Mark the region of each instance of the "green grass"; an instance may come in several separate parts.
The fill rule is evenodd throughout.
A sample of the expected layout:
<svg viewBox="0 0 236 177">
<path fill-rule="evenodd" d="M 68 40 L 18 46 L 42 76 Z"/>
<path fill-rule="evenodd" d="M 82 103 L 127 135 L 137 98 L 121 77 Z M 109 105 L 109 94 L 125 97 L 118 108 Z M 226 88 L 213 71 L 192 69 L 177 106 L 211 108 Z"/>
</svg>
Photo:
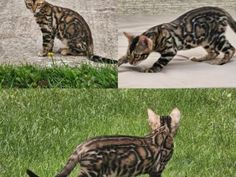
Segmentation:
<svg viewBox="0 0 236 177">
<path fill-rule="evenodd" d="M 85 64 L 81 65 L 73 68 L 65 65 L 63 66 L 58 66 L 54 65 L 53 67 L 42 67 L 34 65 L 23 65 L 19 66 L 9 65 L 0 65 L 0 88 L 38 88 L 36 87 L 44 88 L 117 88 L 117 67 L 113 66 L 106 65 L 101 67 L 95 67 L 91 65 Z"/>
<path fill-rule="evenodd" d="M 25 172 L 26 168 L 30 168 L 42 177 L 54 176 L 62 167 L 76 146 L 88 138 L 101 135 L 122 134 L 143 136 L 149 132 L 147 121 L 146 109 L 151 108 L 160 114 L 164 115 L 169 113 L 176 105 L 182 113 L 180 129 L 175 139 L 175 151 L 173 156 L 163 174 L 164 177 L 234 177 L 236 172 L 236 89 L 196 89 L 164 90 L 77 90 L 70 89 L 68 90 L 55 89 L 32 89 L 28 90 L 0 90 L 0 157 L 0 177 L 25 176 Z M 72 176 L 76 176 L 79 169 L 74 169 Z"/>
</svg>

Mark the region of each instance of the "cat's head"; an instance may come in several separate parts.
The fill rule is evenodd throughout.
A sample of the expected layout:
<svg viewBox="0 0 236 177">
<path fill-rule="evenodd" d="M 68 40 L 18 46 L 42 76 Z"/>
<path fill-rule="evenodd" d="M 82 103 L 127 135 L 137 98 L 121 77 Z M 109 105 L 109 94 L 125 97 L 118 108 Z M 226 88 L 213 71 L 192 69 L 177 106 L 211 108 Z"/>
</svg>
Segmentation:
<svg viewBox="0 0 236 177">
<path fill-rule="evenodd" d="M 148 109 L 148 121 L 151 129 L 154 131 L 158 129 L 163 126 L 167 126 L 172 137 L 173 135 L 173 138 L 176 134 L 179 126 L 180 118 L 180 110 L 179 112 L 178 108 L 174 108 L 170 114 L 171 115 L 165 116 L 160 116 L 155 113 L 150 109 Z"/>
<path fill-rule="evenodd" d="M 27 8 L 33 12 L 31 13 L 35 13 L 34 14 L 39 12 L 44 5 L 45 4 L 45 0 L 25 0 L 25 3 Z"/>
<path fill-rule="evenodd" d="M 128 62 L 132 65 L 136 65 L 147 58 L 152 51 L 153 49 L 153 43 L 151 39 L 144 35 L 141 35 L 135 36 L 131 34 L 124 32 L 124 34 L 128 40 L 128 48 L 126 56 L 127 58 L 126 57 L 127 62 Z"/>
</svg>

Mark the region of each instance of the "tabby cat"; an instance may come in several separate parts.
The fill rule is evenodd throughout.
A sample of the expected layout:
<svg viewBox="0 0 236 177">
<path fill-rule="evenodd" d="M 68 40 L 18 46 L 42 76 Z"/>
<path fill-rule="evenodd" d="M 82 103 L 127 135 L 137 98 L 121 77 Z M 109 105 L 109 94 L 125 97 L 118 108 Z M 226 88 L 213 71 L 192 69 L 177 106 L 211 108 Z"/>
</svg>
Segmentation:
<svg viewBox="0 0 236 177">
<path fill-rule="evenodd" d="M 153 65 L 152 67 L 145 70 L 145 72 L 160 72 L 164 66 L 166 66 L 173 58 L 177 53 L 178 50 L 182 50 L 189 49 L 201 46 L 205 49 L 208 54 L 201 58 L 192 58 L 193 61 L 198 61 L 198 62 L 210 60 L 209 63 L 214 64 L 221 65 L 227 63 L 233 56 L 235 52 L 235 49 L 229 42 L 226 38 L 224 33 L 225 33 L 228 23 L 235 33 L 236 31 L 236 23 L 232 16 L 224 10 L 220 8 L 214 7 L 202 7 L 190 11 L 182 15 L 175 20 L 169 23 L 165 23 L 151 28 L 145 32 L 140 35 L 136 36 L 132 35 L 128 33 L 123 33 L 127 38 L 129 42 L 128 50 L 126 55 L 119 59 L 118 64 L 119 66 L 124 63 L 130 63 L 131 65 L 135 65 L 144 60 L 148 57 L 151 52 L 159 52 L 161 56 Z M 217 58 L 221 51 L 224 55 L 224 58 Z"/>
<path fill-rule="evenodd" d="M 148 119 L 151 130 L 152 130 L 150 134 L 144 137 L 126 136 L 108 136 L 93 138 L 78 146 L 70 157 L 67 163 L 60 173 L 55 177 L 64 177 L 68 176 L 76 165 L 78 162 L 80 165 L 80 172 L 79 177 L 132 177 L 144 174 L 149 174 L 150 177 L 160 177 L 167 163 L 171 158 L 174 146 L 173 139 L 179 126 L 180 116 L 180 111 L 176 108 L 174 108 L 169 116 L 157 116 L 152 110 L 148 109 Z M 31 171 L 27 169 L 27 174 L 31 177 L 38 177 Z"/>
<path fill-rule="evenodd" d="M 93 41 L 91 32 L 89 27 L 83 17 L 76 12 L 72 10 L 52 5 L 44 0 L 25 0 L 26 7 L 31 10 L 35 18 L 41 29 L 43 37 L 43 50 L 39 54 L 39 56 L 47 56 L 48 52 L 52 52 L 55 38 L 56 37 L 63 42 L 66 46 L 66 48 L 62 48 L 57 51 L 63 55 L 70 55 L 87 56 L 91 60 L 96 62 L 113 63 L 117 63 L 117 61 L 109 59 L 94 55 L 93 50 Z"/>
</svg>

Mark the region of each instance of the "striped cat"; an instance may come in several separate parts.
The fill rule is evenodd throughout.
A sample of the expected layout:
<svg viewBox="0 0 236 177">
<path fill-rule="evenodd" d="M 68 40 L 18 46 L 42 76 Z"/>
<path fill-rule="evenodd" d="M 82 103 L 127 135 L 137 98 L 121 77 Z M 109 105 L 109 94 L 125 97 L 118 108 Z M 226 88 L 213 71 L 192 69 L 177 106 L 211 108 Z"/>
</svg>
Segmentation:
<svg viewBox="0 0 236 177">
<path fill-rule="evenodd" d="M 189 49 L 201 46 L 205 49 L 208 54 L 201 58 L 192 58 L 192 61 L 196 61 L 200 62 L 209 60 L 209 63 L 214 64 L 221 65 L 227 63 L 233 56 L 235 52 L 235 48 L 234 48 L 225 37 L 225 33 L 228 23 L 235 33 L 236 31 L 236 23 L 232 16 L 224 10 L 220 8 L 214 7 L 202 7 L 190 11 L 182 15 L 175 20 L 169 23 L 165 23 L 151 28 L 145 32 L 140 35 L 136 36 L 128 33 L 123 33 L 127 38 L 129 42 L 128 50 L 126 55 L 119 59 L 118 64 L 119 66 L 124 63 L 128 63 L 135 65 L 144 60 L 148 57 L 150 53 L 155 52 L 159 52 L 161 56 L 153 65 L 152 67 L 145 70 L 145 72 L 160 72 L 164 66 L 166 66 L 173 58 L 177 53 L 177 51 Z M 225 54 L 223 58 L 216 58 L 221 53 Z"/>
<path fill-rule="evenodd" d="M 180 111 L 176 108 L 174 108 L 169 116 L 157 116 L 152 110 L 148 109 L 148 119 L 151 130 L 150 134 L 144 137 L 126 136 L 108 136 L 93 138 L 79 145 L 70 157 L 67 163 L 60 173 L 55 177 L 67 177 L 78 163 L 80 164 L 80 170 L 79 177 L 132 177 L 144 174 L 149 174 L 150 177 L 160 177 L 167 163 L 171 158 L 174 146 L 173 139 L 179 126 L 180 116 Z M 27 169 L 27 174 L 31 177 L 38 177 L 31 171 Z"/>
<path fill-rule="evenodd" d="M 76 12 L 72 10 L 66 8 L 55 6 L 49 3 L 44 0 L 25 0 L 26 7 L 31 10 L 34 15 L 36 21 L 40 26 L 43 37 L 43 50 L 39 54 L 40 57 L 47 56 L 48 52 L 52 52 L 53 50 L 54 41 L 55 37 L 62 41 L 66 46 L 66 48 L 62 48 L 57 51 L 63 55 L 86 56 L 91 60 L 97 62 L 112 63 L 116 63 L 117 61 L 109 59 L 94 55 L 93 50 L 93 41 L 91 32 L 89 27 L 83 17 Z"/>
</svg>

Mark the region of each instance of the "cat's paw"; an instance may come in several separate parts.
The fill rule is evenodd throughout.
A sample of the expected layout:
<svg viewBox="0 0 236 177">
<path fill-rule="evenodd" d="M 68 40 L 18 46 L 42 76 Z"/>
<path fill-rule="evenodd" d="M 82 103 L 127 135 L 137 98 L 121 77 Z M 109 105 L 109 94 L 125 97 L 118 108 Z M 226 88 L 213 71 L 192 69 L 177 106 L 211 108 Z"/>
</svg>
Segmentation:
<svg viewBox="0 0 236 177">
<path fill-rule="evenodd" d="M 57 52 L 64 56 L 72 54 L 71 53 L 71 52 L 69 48 L 60 48 Z"/>
<path fill-rule="evenodd" d="M 190 57 L 189 59 L 192 61 L 197 62 L 201 62 L 202 60 L 196 57 Z"/>
<path fill-rule="evenodd" d="M 43 57 L 47 56 L 48 53 L 43 51 L 40 51 L 39 53 L 38 51 L 38 55 L 39 57 Z"/>
<path fill-rule="evenodd" d="M 216 60 L 211 60 L 206 63 L 208 63 L 212 65 L 223 65 L 227 63 L 227 61 L 220 59 L 214 59 Z"/>
</svg>

